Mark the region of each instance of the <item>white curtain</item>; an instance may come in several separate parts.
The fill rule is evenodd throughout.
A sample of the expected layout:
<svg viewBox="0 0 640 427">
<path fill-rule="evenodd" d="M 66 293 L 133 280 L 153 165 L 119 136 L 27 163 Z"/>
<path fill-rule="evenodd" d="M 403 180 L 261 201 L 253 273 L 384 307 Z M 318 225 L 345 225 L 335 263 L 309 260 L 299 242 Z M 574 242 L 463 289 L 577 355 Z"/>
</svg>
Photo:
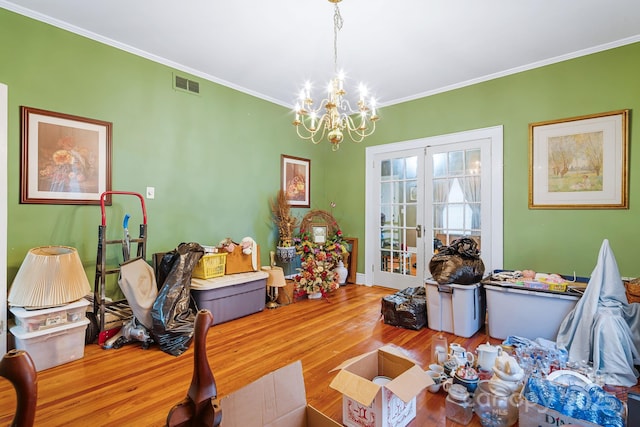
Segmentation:
<svg viewBox="0 0 640 427">
<path fill-rule="evenodd" d="M 465 200 L 469 205 L 472 211 L 472 220 L 471 229 L 479 229 L 481 226 L 480 222 L 481 214 L 481 204 L 479 203 L 481 200 L 481 181 L 480 176 L 469 176 L 462 179 L 462 187 L 465 199 Z"/>
</svg>

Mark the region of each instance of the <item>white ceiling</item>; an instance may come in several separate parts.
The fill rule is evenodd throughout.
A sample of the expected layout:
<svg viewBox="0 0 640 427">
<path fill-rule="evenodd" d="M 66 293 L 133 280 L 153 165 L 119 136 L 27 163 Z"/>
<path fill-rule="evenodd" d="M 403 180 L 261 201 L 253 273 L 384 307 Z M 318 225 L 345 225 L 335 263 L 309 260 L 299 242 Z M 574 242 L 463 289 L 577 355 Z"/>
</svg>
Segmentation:
<svg viewBox="0 0 640 427">
<path fill-rule="evenodd" d="M 339 5 L 344 24 L 338 36 L 338 67 L 347 73 L 347 91 L 364 81 L 381 105 L 390 105 L 524 70 L 634 42 L 640 41 L 640 0 L 344 0 Z M 0 0 L 0 7 L 14 11 L 143 56 L 195 75 L 288 107 L 292 105 L 302 84 L 308 79 L 322 90 L 333 73 L 333 5 L 327 0 L 181 0 L 108 0 Z"/>
</svg>

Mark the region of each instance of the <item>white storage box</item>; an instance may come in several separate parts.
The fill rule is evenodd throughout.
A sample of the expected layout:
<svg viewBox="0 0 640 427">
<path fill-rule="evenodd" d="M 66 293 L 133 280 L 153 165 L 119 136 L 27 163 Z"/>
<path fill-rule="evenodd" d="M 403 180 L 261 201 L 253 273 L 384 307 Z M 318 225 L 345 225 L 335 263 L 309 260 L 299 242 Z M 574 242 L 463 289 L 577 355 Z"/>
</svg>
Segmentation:
<svg viewBox="0 0 640 427">
<path fill-rule="evenodd" d="M 519 289 L 498 285 L 484 284 L 487 301 L 488 332 L 491 337 L 503 340 L 509 336 L 517 336 L 531 339 L 542 338 L 555 341 L 560 325 L 564 319 L 574 307 L 578 300 L 579 296 L 525 289 Z"/>
<path fill-rule="evenodd" d="M 21 327 L 17 326 L 12 327 L 10 331 L 15 336 L 15 345 L 17 349 L 26 351 L 32 357 L 37 372 L 84 357 L 85 335 L 85 330 L 90 321 L 86 318 L 77 322 L 67 323 L 57 327 L 30 332 L 25 332 Z"/>
<path fill-rule="evenodd" d="M 31 332 L 59 326 L 66 323 L 71 323 L 78 322 L 86 318 L 86 311 L 89 304 L 89 300 L 83 299 L 58 307 L 35 310 L 27 310 L 21 307 L 11 307 L 10 310 L 14 316 L 16 326 L 21 327 L 24 332 Z"/>
<path fill-rule="evenodd" d="M 434 281 L 428 279 L 425 283 L 427 294 L 427 325 L 430 329 L 447 332 L 463 337 L 469 337 L 476 333 L 485 323 L 485 300 L 480 283 L 468 285 L 454 284 L 441 285 Z"/>
</svg>

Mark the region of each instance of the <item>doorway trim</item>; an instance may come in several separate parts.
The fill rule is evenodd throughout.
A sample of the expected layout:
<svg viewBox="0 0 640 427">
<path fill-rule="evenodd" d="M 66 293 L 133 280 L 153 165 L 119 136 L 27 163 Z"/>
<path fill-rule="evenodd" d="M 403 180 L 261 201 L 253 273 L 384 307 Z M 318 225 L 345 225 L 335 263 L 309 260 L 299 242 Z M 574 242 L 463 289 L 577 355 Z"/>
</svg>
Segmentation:
<svg viewBox="0 0 640 427">
<path fill-rule="evenodd" d="M 495 126 L 453 133 L 386 144 L 365 148 L 365 243 L 370 239 L 375 243 L 374 226 L 379 220 L 376 216 L 375 209 L 372 209 L 376 178 L 374 168 L 375 156 L 386 153 L 412 149 L 426 148 L 430 146 L 443 145 L 464 141 L 482 139 L 491 139 L 491 172 L 492 176 L 491 203 L 492 208 L 491 217 L 492 236 L 496 244 L 492 244 L 491 253 L 492 266 L 486 266 L 487 272 L 502 268 L 503 258 L 503 125 Z M 375 244 L 365 244 L 365 270 L 363 283 L 368 286 L 373 286 L 373 272 L 376 249 Z"/>
<path fill-rule="evenodd" d="M 0 83 L 0 164 L 5 172 L 0 173 L 0 273 L 0 354 L 4 355 L 7 351 L 7 263 L 7 240 L 8 226 L 7 222 L 8 208 L 8 136 L 8 87 L 4 84 Z"/>
</svg>

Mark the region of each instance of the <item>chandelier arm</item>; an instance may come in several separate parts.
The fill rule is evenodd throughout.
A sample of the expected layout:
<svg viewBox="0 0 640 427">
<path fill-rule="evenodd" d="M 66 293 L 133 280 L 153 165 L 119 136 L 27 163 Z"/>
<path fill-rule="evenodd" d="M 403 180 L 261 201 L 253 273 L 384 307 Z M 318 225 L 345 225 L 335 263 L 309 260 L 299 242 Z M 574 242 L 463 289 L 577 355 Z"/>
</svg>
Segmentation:
<svg viewBox="0 0 640 427">
<path fill-rule="evenodd" d="M 375 128 L 376 124 L 375 121 L 361 121 L 360 126 L 356 126 L 354 122 L 352 117 L 347 117 L 344 121 L 347 132 L 350 138 L 355 142 L 361 142 L 365 138 L 369 136 L 375 132 Z"/>
<path fill-rule="evenodd" d="M 309 140 L 315 144 L 317 144 L 322 141 L 326 133 L 326 126 L 325 124 L 326 120 L 323 116 L 319 121 L 315 131 L 311 130 L 303 120 L 300 123 L 305 132 L 309 135 L 301 134 L 300 125 L 296 126 L 296 131 L 298 135 L 301 139 Z"/>
<path fill-rule="evenodd" d="M 365 103 L 362 103 L 363 107 L 359 107 L 358 109 L 353 109 L 347 99 L 342 99 L 339 105 L 339 109 L 340 109 L 350 115 L 353 114 L 359 114 L 363 111 L 369 111 L 370 107 Z"/>
</svg>

